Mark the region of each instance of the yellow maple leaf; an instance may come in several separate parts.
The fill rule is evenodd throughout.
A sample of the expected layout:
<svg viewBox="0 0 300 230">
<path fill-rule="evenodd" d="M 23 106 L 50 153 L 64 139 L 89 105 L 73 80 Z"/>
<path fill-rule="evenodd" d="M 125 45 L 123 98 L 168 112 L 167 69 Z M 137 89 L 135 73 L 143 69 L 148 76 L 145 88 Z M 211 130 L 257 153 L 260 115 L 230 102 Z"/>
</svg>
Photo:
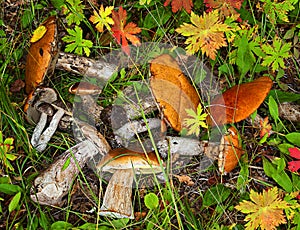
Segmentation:
<svg viewBox="0 0 300 230">
<path fill-rule="evenodd" d="M 99 13 L 98 14 L 95 10 L 94 13 L 90 18 L 89 20 L 94 24 L 96 24 L 96 28 L 99 32 L 103 32 L 104 28 L 104 25 L 110 32 L 111 28 L 110 25 L 113 25 L 114 23 L 113 19 L 110 17 L 108 16 L 113 13 L 112 12 L 114 7 L 113 6 L 105 7 L 105 10 L 102 4 L 99 11 Z"/>
<path fill-rule="evenodd" d="M 32 35 L 30 42 L 33 43 L 37 42 L 38 41 L 43 37 L 47 30 L 47 28 L 43 25 L 39 26 L 33 33 L 33 37 Z"/>
<path fill-rule="evenodd" d="M 259 227 L 263 230 L 270 230 L 277 229 L 275 228 L 281 224 L 287 223 L 286 222 L 284 214 L 284 210 L 290 207 L 289 203 L 281 199 L 278 194 L 278 189 L 279 188 L 275 187 L 271 189 L 260 194 L 252 190 L 250 192 L 250 197 L 251 201 L 243 201 L 238 205 L 235 208 L 243 213 L 248 214 L 244 220 L 249 222 L 246 225 L 246 230 L 253 230 Z"/>
<path fill-rule="evenodd" d="M 175 30 L 184 36 L 190 37 L 185 41 L 185 44 L 188 44 L 187 49 L 187 53 L 193 54 L 200 50 L 213 60 L 215 60 L 217 50 L 222 47 L 227 45 L 225 39 L 224 32 L 231 30 L 227 25 L 222 23 L 219 19 L 219 15 L 217 11 L 213 11 L 206 14 L 205 12 L 203 16 L 199 16 L 191 12 L 191 17 L 190 19 L 192 24 L 185 23 Z"/>
</svg>

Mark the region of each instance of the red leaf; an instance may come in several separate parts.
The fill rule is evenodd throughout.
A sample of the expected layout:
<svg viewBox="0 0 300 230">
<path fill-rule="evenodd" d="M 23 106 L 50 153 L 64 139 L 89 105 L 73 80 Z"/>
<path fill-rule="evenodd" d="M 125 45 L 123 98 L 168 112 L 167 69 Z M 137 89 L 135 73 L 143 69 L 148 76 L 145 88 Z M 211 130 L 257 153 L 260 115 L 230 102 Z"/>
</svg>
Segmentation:
<svg viewBox="0 0 300 230">
<path fill-rule="evenodd" d="M 293 172 L 297 172 L 300 168 L 300 161 L 290 161 L 292 162 L 288 162 L 288 169 Z"/>
<path fill-rule="evenodd" d="M 126 25 L 126 21 L 127 13 L 120 5 L 120 7 L 118 12 L 114 11 L 112 13 L 112 18 L 114 22 L 114 24 L 112 28 L 113 34 L 118 44 L 122 46 L 123 51 L 129 55 L 130 51 L 130 49 L 128 45 L 128 41 L 130 41 L 133 45 L 137 46 L 140 45 L 140 41 L 138 37 L 134 35 L 137 34 L 141 32 L 141 30 L 135 23 L 131 22 Z"/>
<path fill-rule="evenodd" d="M 172 4 L 171 2 L 172 8 L 172 12 L 175 13 L 183 8 L 190 14 L 191 12 L 191 8 L 193 7 L 193 3 L 192 0 L 172 0 Z M 166 0 L 164 4 L 164 6 L 168 6 L 170 4 L 171 0 Z"/>
<path fill-rule="evenodd" d="M 290 156 L 297 159 L 300 159 L 300 149 L 296 147 L 292 147 L 294 148 L 289 148 L 288 151 L 290 152 Z"/>
<path fill-rule="evenodd" d="M 235 15 L 239 16 L 239 14 L 236 10 L 236 9 L 240 9 L 242 4 L 243 0 L 204 0 L 204 3 L 207 8 L 207 10 L 205 11 L 209 12 L 213 10 L 211 9 L 216 9 L 219 11 L 220 15 L 221 18 L 233 15 Z"/>
</svg>

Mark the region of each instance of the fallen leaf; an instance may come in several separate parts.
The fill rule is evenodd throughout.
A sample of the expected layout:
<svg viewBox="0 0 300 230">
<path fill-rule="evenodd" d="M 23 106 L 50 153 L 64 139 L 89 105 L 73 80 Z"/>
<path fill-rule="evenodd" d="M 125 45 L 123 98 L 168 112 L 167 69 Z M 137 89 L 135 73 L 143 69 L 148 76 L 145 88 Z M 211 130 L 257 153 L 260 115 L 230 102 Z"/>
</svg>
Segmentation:
<svg viewBox="0 0 300 230">
<path fill-rule="evenodd" d="M 228 134 L 225 134 L 221 140 L 220 149 L 221 150 L 218 159 L 218 167 L 221 174 L 227 173 L 231 171 L 236 167 L 238 163 L 240 158 L 244 152 L 241 144 L 238 137 L 238 132 L 236 128 L 232 127 L 231 126 L 228 130 Z"/>
<path fill-rule="evenodd" d="M 284 210 L 289 208 L 289 204 L 285 201 L 280 199 L 278 192 L 278 188 L 274 187 L 267 191 L 265 191 L 261 194 L 257 193 L 253 190 L 250 191 L 250 197 L 251 201 L 243 201 L 238 205 L 235 208 L 243 213 L 247 214 L 245 221 L 249 221 L 246 225 L 246 230 L 255 229 L 259 227 L 263 230 L 275 230 L 277 226 L 286 222 L 284 215 Z"/>
<path fill-rule="evenodd" d="M 179 181 L 180 183 L 184 183 L 188 185 L 189 186 L 193 186 L 195 184 L 189 176 L 185 175 L 174 175 L 174 177 L 176 177 Z"/>
<path fill-rule="evenodd" d="M 127 39 L 135 46 L 136 46 L 140 45 L 140 41 L 139 38 L 134 34 L 137 34 L 141 32 L 141 30 L 135 23 L 131 22 L 130 21 L 127 25 L 126 23 L 127 13 L 120 5 L 120 7 L 118 12 L 114 11 L 112 13 L 112 18 L 114 22 L 114 24 L 112 28 L 113 34 L 117 42 L 117 43 L 121 45 L 122 49 L 126 54 L 130 54 L 130 50 Z"/>
<path fill-rule="evenodd" d="M 260 137 L 263 138 L 267 133 L 269 138 L 269 135 L 270 137 L 272 131 L 272 127 L 269 123 L 268 117 L 265 117 L 264 119 L 260 121 L 260 126 L 261 128 L 260 133 Z"/>
<path fill-rule="evenodd" d="M 152 91 L 164 114 L 164 115 L 169 122 L 173 129 L 177 131 L 181 131 L 184 127 L 184 120 L 188 118 L 188 114 L 186 109 L 191 109 L 196 112 L 198 106 L 200 102 L 200 99 L 197 92 L 186 77 L 181 70 L 179 66 L 174 58 L 167 54 L 164 54 L 157 57 L 151 61 L 150 67 L 151 75 L 150 84 Z"/>
<path fill-rule="evenodd" d="M 25 84 L 23 80 L 19 79 L 18 79 L 12 83 L 10 88 L 10 92 L 15 93 L 20 92 L 21 89 L 25 87 Z"/>
<path fill-rule="evenodd" d="M 96 28 L 99 32 L 103 32 L 104 26 L 109 30 L 111 30 L 110 24 L 111 25 L 115 24 L 114 23 L 113 19 L 108 16 L 111 14 L 114 7 L 113 6 L 105 7 L 105 10 L 102 4 L 99 11 L 100 12 L 94 11 L 94 14 L 88 19 L 94 24 L 96 24 Z"/>
<path fill-rule="evenodd" d="M 44 22 L 42 24 L 46 29 L 45 34 L 39 39 L 36 42 L 32 43 L 29 49 L 26 61 L 25 74 L 26 93 L 28 94 L 36 88 L 43 80 L 46 74 L 50 64 L 52 57 L 55 52 L 56 42 L 55 38 L 57 33 L 56 20 L 55 16 L 51 16 Z"/>
<path fill-rule="evenodd" d="M 30 41 L 32 43 L 39 41 L 45 34 L 47 30 L 47 28 L 43 25 L 39 26 L 33 33 L 33 35 Z"/>
<path fill-rule="evenodd" d="M 175 13 L 183 8 L 190 14 L 191 12 L 191 10 L 193 6 L 193 4 L 192 0 L 172 0 L 171 7 L 172 5 L 172 12 Z M 170 4 L 171 0 L 166 0 L 164 4 L 164 6 L 168 6 Z"/>
<path fill-rule="evenodd" d="M 219 19 L 218 11 L 214 11 L 212 12 L 206 13 L 205 12 L 203 16 L 199 16 L 191 12 L 191 17 L 190 19 L 192 24 L 185 23 L 175 30 L 177 32 L 188 37 L 184 44 L 188 45 L 186 48 L 188 53 L 193 54 L 200 50 L 210 58 L 215 60 L 216 56 L 217 50 L 222 47 L 227 46 L 225 39 L 224 32 L 231 30 L 227 25 L 222 23 Z"/>
<path fill-rule="evenodd" d="M 243 0 L 204 0 L 204 3 L 207 8 L 207 12 L 211 12 L 214 8 L 215 9 L 219 11 L 220 18 L 223 19 L 229 16 L 233 16 L 234 15 L 238 17 L 239 17 L 239 13 L 235 10 L 238 9 L 240 9 L 243 2 Z"/>
<path fill-rule="evenodd" d="M 257 79 L 249 83 L 245 83 L 240 85 L 236 85 L 215 98 L 211 102 L 209 106 L 210 116 L 207 117 L 207 123 L 212 126 L 238 122 L 246 118 L 256 110 L 262 103 L 269 92 L 272 86 L 272 81 L 269 77 L 265 76 Z"/>
<path fill-rule="evenodd" d="M 296 147 L 292 147 L 294 148 L 289 148 L 288 151 L 290 152 L 290 156 L 297 159 L 299 160 L 296 160 L 288 162 L 288 169 L 293 172 L 297 172 L 300 168 L 300 149 Z"/>
</svg>

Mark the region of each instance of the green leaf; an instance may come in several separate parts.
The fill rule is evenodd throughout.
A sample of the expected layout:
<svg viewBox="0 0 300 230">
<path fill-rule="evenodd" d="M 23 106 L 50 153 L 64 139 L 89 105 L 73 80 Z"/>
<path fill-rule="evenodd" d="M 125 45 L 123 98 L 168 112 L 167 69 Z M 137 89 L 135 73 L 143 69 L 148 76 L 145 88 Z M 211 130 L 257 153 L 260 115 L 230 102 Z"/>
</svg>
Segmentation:
<svg viewBox="0 0 300 230">
<path fill-rule="evenodd" d="M 159 200 L 156 194 L 152 193 L 150 193 L 146 195 L 144 199 L 144 202 L 147 208 L 151 210 L 157 208 L 159 204 Z"/>
<path fill-rule="evenodd" d="M 294 146 L 288 143 L 285 143 L 278 145 L 278 149 L 281 150 L 279 151 L 288 155 L 290 154 L 288 149 L 291 148 L 295 147 Z"/>
<path fill-rule="evenodd" d="M 0 192 L 10 195 L 12 195 L 16 194 L 16 193 L 21 191 L 21 189 L 18 185 L 8 184 L 0 184 Z"/>
<path fill-rule="evenodd" d="M 84 230 L 93 230 L 100 229 L 102 228 L 97 228 L 97 225 L 93 223 L 86 223 L 82 225 L 78 228 Z"/>
<path fill-rule="evenodd" d="M 63 165 L 61 170 L 64 171 L 66 169 L 68 169 L 66 168 L 70 165 L 71 159 L 71 157 L 68 157 Z"/>
<path fill-rule="evenodd" d="M 279 118 L 278 106 L 276 102 L 272 96 L 270 96 L 269 99 L 268 103 L 269 107 L 269 110 L 272 117 L 276 122 Z"/>
<path fill-rule="evenodd" d="M 8 208 L 9 212 L 12 212 L 13 211 L 18 207 L 21 196 L 21 192 L 18 192 L 13 198 L 10 202 Z"/>
<path fill-rule="evenodd" d="M 296 132 L 292 132 L 294 133 L 290 133 L 285 136 L 287 140 L 291 143 L 295 145 L 300 146 L 300 133 Z"/>
<path fill-rule="evenodd" d="M 279 172 L 275 166 L 270 162 L 267 159 L 263 158 L 263 165 L 264 171 L 268 177 L 270 177 L 274 179 L 285 191 L 290 192 L 292 191 L 293 185 L 289 177 L 286 173 L 287 172 L 283 171 Z"/>
<path fill-rule="evenodd" d="M 285 102 L 293 102 L 299 100 L 300 100 L 300 94 L 296 94 L 294 93 L 288 92 L 277 90 L 271 90 L 268 97 L 271 96 L 280 102 L 280 103 Z"/>
<path fill-rule="evenodd" d="M 224 184 L 218 184 L 205 192 L 203 199 L 203 206 L 204 208 L 207 207 L 214 205 L 219 204 L 226 200 L 229 196 L 231 194 L 231 190 L 223 185 Z"/>
<path fill-rule="evenodd" d="M 144 28 L 151 29 L 161 26 L 162 26 L 171 18 L 172 14 L 172 12 L 170 11 L 166 11 L 165 8 L 159 8 L 154 10 L 153 10 L 149 13 L 146 16 L 143 23 Z"/>
<path fill-rule="evenodd" d="M 50 228 L 52 230 L 67 230 L 72 228 L 73 226 L 73 225 L 67 222 L 63 221 L 58 221 L 54 223 L 53 223 Z"/>
<path fill-rule="evenodd" d="M 61 10 L 63 5 L 65 4 L 65 1 L 63 0 L 51 0 L 51 3 L 56 9 Z"/>
</svg>

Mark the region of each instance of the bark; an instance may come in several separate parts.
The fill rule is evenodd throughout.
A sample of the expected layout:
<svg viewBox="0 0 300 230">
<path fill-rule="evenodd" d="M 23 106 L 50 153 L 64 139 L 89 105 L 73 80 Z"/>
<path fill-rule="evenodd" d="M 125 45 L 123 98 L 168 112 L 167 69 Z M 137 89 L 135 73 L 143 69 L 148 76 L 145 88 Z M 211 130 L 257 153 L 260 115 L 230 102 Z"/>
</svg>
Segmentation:
<svg viewBox="0 0 300 230">
<path fill-rule="evenodd" d="M 58 58 L 56 65 L 56 68 L 62 70 L 87 77 L 96 78 L 105 84 L 110 78 L 115 71 L 116 71 L 118 67 L 115 64 L 109 63 L 103 60 L 96 60 L 84 57 L 81 57 L 77 55 L 60 52 Z"/>
</svg>

